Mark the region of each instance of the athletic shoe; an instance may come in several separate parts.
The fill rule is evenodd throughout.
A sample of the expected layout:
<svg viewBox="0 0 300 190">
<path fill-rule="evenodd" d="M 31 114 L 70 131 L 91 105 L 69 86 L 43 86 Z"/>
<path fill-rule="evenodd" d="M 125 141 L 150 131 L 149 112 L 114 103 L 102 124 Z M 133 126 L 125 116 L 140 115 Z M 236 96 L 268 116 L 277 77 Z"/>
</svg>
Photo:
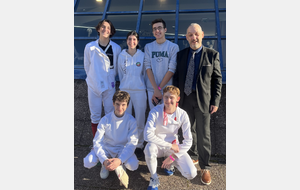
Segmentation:
<svg viewBox="0 0 300 190">
<path fill-rule="evenodd" d="M 106 179 L 108 177 L 109 173 L 109 171 L 104 167 L 106 166 L 102 165 L 100 173 L 100 178 L 102 179 Z"/>
<path fill-rule="evenodd" d="M 201 182 L 206 185 L 212 184 L 211 183 L 211 178 L 210 171 L 206 169 L 202 169 L 204 170 L 201 170 L 202 175 L 201 178 Z"/>
<path fill-rule="evenodd" d="M 147 190 L 158 190 L 158 186 L 160 185 L 159 180 L 158 178 L 155 179 L 150 177 L 150 182 L 148 187 Z"/>
<path fill-rule="evenodd" d="M 171 165 L 169 169 L 165 168 L 164 170 L 167 176 L 169 176 L 173 175 L 173 174 L 175 171 L 175 169 L 173 165 Z"/>
</svg>

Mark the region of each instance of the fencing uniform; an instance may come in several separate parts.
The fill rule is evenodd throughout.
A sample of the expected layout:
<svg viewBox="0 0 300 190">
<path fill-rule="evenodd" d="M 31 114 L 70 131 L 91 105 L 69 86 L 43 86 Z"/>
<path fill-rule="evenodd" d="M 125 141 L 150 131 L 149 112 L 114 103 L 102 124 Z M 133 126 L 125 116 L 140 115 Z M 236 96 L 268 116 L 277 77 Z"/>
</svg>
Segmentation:
<svg viewBox="0 0 300 190">
<path fill-rule="evenodd" d="M 176 44 L 168 40 L 161 44 L 157 44 L 156 40 L 152 42 L 145 45 L 144 52 L 145 50 L 145 55 L 144 62 L 146 70 L 148 69 L 152 69 L 152 70 L 156 84 L 159 85 L 168 71 L 175 73 L 177 62 L 176 64 L 177 53 L 179 50 L 179 46 Z M 146 76 L 146 86 L 148 95 L 148 99 L 150 110 L 154 107 L 151 100 L 153 95 L 154 91 L 153 87 L 147 75 Z M 163 90 L 165 86 L 170 85 L 172 85 L 172 78 L 171 78 L 164 87 L 161 88 L 161 92 L 163 95 Z M 163 103 L 163 100 L 161 100 L 161 103 Z"/>
<path fill-rule="evenodd" d="M 113 64 L 111 64 L 109 58 L 106 53 L 99 45 L 98 39 L 89 43 L 85 46 L 84 55 L 84 68 L 87 75 L 86 81 L 88 88 L 88 96 L 89 106 L 91 114 L 91 122 L 95 124 L 99 123 L 101 117 L 102 111 L 102 102 L 104 106 L 105 115 L 106 114 L 114 110 L 112 98 L 115 92 L 115 78 L 117 74 L 117 62 L 118 56 L 121 51 L 120 46 L 110 40 L 108 47 L 112 47 L 113 53 Z"/>
<path fill-rule="evenodd" d="M 96 134 L 93 140 L 93 148 L 89 154 L 84 158 L 84 167 L 89 168 L 89 169 L 93 167 L 100 161 L 102 165 L 105 160 L 109 158 L 119 158 L 126 168 L 132 171 L 138 169 L 138 162 L 139 162 L 134 153 L 138 140 L 137 136 L 138 136 L 135 118 L 131 115 L 125 112 L 125 114 L 120 118 L 115 115 L 114 112 L 110 112 L 101 119 L 98 125 Z"/>
<path fill-rule="evenodd" d="M 173 163 L 176 168 L 180 171 L 183 176 L 190 180 L 194 178 L 197 174 L 197 170 L 190 157 L 187 152 L 192 145 L 192 138 L 190 126 L 189 118 L 186 112 L 180 108 L 178 106 L 173 114 L 167 114 L 168 120 L 167 125 L 163 126 L 164 114 L 164 103 L 155 107 L 150 111 L 145 128 L 144 133 L 144 138 L 148 143 L 146 146 L 144 151 L 145 155 L 145 159 L 150 172 L 152 178 L 157 178 L 157 158 L 163 157 L 167 157 L 174 153 L 177 157 Z M 179 152 L 175 153 L 171 149 L 172 145 L 172 141 L 175 140 L 178 142 L 178 131 L 181 126 L 184 138 L 183 143 L 178 145 L 179 147 Z"/>
<path fill-rule="evenodd" d="M 147 106 L 146 86 L 145 83 L 145 68 L 143 62 L 144 58 L 144 54 L 141 50 L 137 49 L 137 52 L 132 56 L 126 52 L 126 48 L 119 54 L 118 61 L 118 74 L 120 81 L 120 90 L 128 92 L 130 95 L 130 101 L 128 106 L 125 112 L 132 114 L 132 106 L 134 107 L 136 122 L 137 120 L 138 136 L 138 143 L 137 148 L 143 148 L 143 141 L 144 143 L 143 133 L 145 125 L 145 114 Z"/>
</svg>

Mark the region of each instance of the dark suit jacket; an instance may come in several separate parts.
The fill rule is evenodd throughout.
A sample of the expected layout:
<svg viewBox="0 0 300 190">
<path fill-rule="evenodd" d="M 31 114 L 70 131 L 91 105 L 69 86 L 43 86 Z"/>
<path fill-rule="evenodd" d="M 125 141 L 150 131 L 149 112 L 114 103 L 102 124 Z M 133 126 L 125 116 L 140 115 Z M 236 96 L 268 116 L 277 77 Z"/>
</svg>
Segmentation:
<svg viewBox="0 0 300 190">
<path fill-rule="evenodd" d="M 220 64 L 219 53 L 212 49 L 207 48 L 203 46 L 202 53 L 200 60 L 199 68 L 199 72 L 197 75 L 196 91 L 197 95 L 197 100 L 199 108 L 203 113 L 209 113 L 209 106 L 212 105 L 219 106 L 221 95 L 222 81 L 222 77 L 220 68 Z M 179 88 L 181 93 L 180 94 L 180 99 L 179 106 L 182 107 L 184 100 L 184 88 L 186 77 L 187 69 L 187 65 L 188 55 L 190 47 L 189 47 L 182 50 L 177 53 L 177 64 L 176 71 L 173 77 L 173 85 Z"/>
</svg>

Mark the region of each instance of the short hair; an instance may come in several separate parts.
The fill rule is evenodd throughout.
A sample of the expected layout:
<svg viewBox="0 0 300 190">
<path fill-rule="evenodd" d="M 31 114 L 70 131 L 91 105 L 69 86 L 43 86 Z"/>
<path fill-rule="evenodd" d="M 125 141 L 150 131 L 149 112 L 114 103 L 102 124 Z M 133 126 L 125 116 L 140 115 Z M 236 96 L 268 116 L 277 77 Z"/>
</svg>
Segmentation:
<svg viewBox="0 0 300 190">
<path fill-rule="evenodd" d="M 163 90 L 163 94 L 168 93 L 166 92 L 170 92 L 172 94 L 176 94 L 179 98 L 180 96 L 180 91 L 178 87 L 171 85 L 166 86 Z"/>
<path fill-rule="evenodd" d="M 202 31 L 202 27 L 197 23 L 192 23 L 188 26 L 187 31 L 190 26 L 195 26 L 193 27 L 197 26 L 200 27 L 201 32 Z"/>
<path fill-rule="evenodd" d="M 139 43 L 139 34 L 135 31 L 130 31 L 127 35 L 126 41 L 127 41 L 129 36 L 132 35 L 136 37 Z M 136 48 L 139 49 L 139 45 L 137 45 Z"/>
<path fill-rule="evenodd" d="M 130 96 L 128 92 L 119 90 L 118 91 L 117 90 L 113 96 L 113 103 L 115 103 L 117 101 L 123 102 L 127 102 L 127 106 L 128 105 L 130 100 Z"/>
<path fill-rule="evenodd" d="M 116 32 L 116 30 L 111 21 L 107 19 L 104 19 L 100 21 L 95 28 L 96 28 L 97 31 L 99 36 L 100 36 L 99 32 L 98 31 L 103 23 L 104 22 L 105 22 L 109 23 L 111 31 L 110 32 L 110 37 L 109 35 L 110 39 Z"/>
<path fill-rule="evenodd" d="M 166 24 L 164 20 L 162 18 L 158 18 L 158 19 L 153 20 L 151 24 L 152 28 L 154 24 L 161 22 L 163 23 L 163 28 L 166 28 Z"/>
</svg>

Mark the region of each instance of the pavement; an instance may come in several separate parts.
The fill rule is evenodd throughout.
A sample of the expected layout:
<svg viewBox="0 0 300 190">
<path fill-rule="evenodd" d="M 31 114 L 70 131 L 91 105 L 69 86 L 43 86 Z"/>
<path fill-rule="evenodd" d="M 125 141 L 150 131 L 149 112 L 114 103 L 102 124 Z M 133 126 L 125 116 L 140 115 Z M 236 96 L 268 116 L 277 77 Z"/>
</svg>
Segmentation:
<svg viewBox="0 0 300 190">
<path fill-rule="evenodd" d="M 226 160 L 225 156 L 212 155 L 210 160 L 211 170 L 212 183 L 208 186 L 201 183 L 200 178 L 200 168 L 197 163 L 196 167 L 198 170 L 198 174 L 193 180 L 188 180 L 182 176 L 180 172 L 176 168 L 174 175 L 170 176 L 166 176 L 164 172 L 160 167 L 162 162 L 162 158 L 158 158 L 158 165 L 157 172 L 160 177 L 160 185 L 157 189 L 164 190 L 182 190 L 186 189 L 193 190 L 226 190 Z M 104 180 L 100 178 L 101 163 L 90 169 L 85 168 L 83 165 L 83 158 L 89 153 L 90 149 L 88 146 L 74 146 L 74 190 L 92 190 L 101 189 L 105 190 L 126 189 L 124 186 L 120 186 L 120 183 L 115 173 L 116 172 L 110 172 L 108 178 Z M 129 184 L 127 189 L 134 190 L 146 190 L 149 184 L 150 176 L 145 160 L 141 159 L 139 162 L 139 167 L 136 171 L 132 171 L 126 170 L 129 177 Z"/>
<path fill-rule="evenodd" d="M 75 80 L 74 91 L 74 117 L 75 121 L 74 130 L 74 190 L 102 190 L 125 189 L 125 187 L 120 185 L 120 183 L 115 173 L 111 171 L 108 178 L 104 180 L 100 178 L 101 163 L 98 165 L 90 169 L 85 168 L 83 165 L 83 158 L 89 153 L 93 138 L 92 131 L 90 127 L 90 114 L 88 105 L 86 81 L 82 80 Z M 166 176 L 160 167 L 163 160 L 159 157 L 158 162 L 158 167 L 157 172 L 160 177 L 160 183 L 159 190 L 181 190 L 185 189 L 194 190 L 226 190 L 226 108 L 226 85 L 223 85 L 222 89 L 222 98 L 219 111 L 211 117 L 211 125 L 212 155 L 210 160 L 212 183 L 208 186 L 201 183 L 200 178 L 200 169 L 199 165 L 196 165 L 199 174 L 193 179 L 189 181 L 181 175 L 181 174 L 176 168 L 174 175 L 170 176 Z M 139 160 L 139 168 L 135 171 L 127 171 L 129 178 L 129 184 L 127 189 L 134 190 L 146 190 L 149 184 L 150 176 L 145 160 Z M 146 119 L 149 111 L 149 107 L 147 107 L 146 113 Z M 102 117 L 104 114 L 104 109 L 102 112 Z"/>
</svg>

